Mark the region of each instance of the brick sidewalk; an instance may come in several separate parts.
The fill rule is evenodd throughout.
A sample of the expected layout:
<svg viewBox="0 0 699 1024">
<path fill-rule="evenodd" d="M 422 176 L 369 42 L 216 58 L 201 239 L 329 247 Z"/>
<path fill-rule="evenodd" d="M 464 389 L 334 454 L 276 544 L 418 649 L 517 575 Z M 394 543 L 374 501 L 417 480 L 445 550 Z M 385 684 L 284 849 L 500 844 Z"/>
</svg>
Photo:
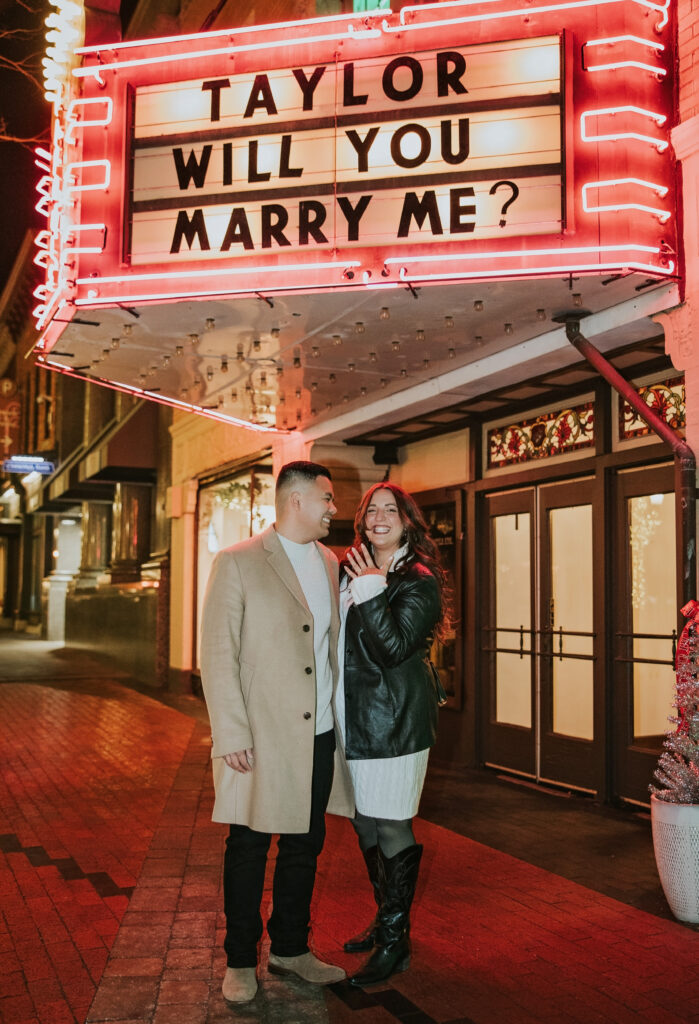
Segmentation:
<svg viewBox="0 0 699 1024">
<path fill-rule="evenodd" d="M 3 767 L 0 788 L 0 886 L 1 1020 L 7 1024 L 65 1024 L 84 1021 L 173 782 L 195 724 L 192 720 L 114 682 L 72 682 L 70 690 L 39 684 L 4 684 L 0 686 L 0 733 L 2 737 Z"/>
<path fill-rule="evenodd" d="M 653 916 L 438 826 L 418 820 L 415 833 L 426 848 L 413 923 L 414 956 L 411 968 L 376 993 L 355 992 L 344 983 L 325 991 L 269 976 L 262 964 L 260 992 L 253 1003 L 234 1014 L 221 1000 L 219 989 L 223 971 L 220 872 L 225 828 L 211 823 L 208 730 L 183 715 L 114 683 L 78 683 L 69 690 L 29 684 L 0 686 L 0 720 L 9 757 L 3 771 L 2 944 L 2 1020 L 10 1024 L 78 1024 L 117 1021 L 121 1024 L 221 1024 L 225 1021 L 350 1024 L 536 1024 L 540 1023 L 685 1024 L 699 1020 L 699 933 L 689 927 Z M 373 909 L 351 826 L 329 817 L 328 839 L 320 864 L 314 911 L 316 948 L 351 970 L 360 959 L 340 953 L 342 939 L 365 923 Z"/>
</svg>

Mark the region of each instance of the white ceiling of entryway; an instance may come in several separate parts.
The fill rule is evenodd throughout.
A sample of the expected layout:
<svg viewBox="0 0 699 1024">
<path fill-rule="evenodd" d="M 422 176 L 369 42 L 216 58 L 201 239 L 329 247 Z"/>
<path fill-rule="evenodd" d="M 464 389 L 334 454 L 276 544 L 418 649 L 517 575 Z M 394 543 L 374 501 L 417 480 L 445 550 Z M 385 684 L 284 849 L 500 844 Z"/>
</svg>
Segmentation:
<svg viewBox="0 0 699 1024">
<path fill-rule="evenodd" d="M 597 315 L 591 319 L 601 347 L 619 347 L 661 332 L 647 316 L 678 301 L 673 286 L 635 274 L 606 278 L 598 276 L 375 289 L 364 288 L 331 293 L 194 301 L 79 311 L 47 358 L 94 380 L 143 389 L 155 397 L 186 403 L 215 415 L 289 429 L 300 428 L 317 438 L 330 433 L 348 437 L 364 430 L 370 420 L 379 424 L 405 417 L 407 407 L 439 408 L 486 391 L 498 377 L 523 380 L 538 369 L 569 365 L 580 357 L 564 344 L 527 344 L 549 337 L 556 327 L 551 318 L 562 311 L 581 309 Z"/>
</svg>

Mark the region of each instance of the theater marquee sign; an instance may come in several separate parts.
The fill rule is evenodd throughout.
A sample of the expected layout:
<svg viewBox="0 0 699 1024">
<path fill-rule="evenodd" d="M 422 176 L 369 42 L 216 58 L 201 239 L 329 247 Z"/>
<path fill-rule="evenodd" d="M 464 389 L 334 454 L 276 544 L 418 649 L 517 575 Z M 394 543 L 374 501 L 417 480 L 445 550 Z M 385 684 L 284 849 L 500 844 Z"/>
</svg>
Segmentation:
<svg viewBox="0 0 699 1024">
<path fill-rule="evenodd" d="M 402 246 L 452 239 L 469 240 L 560 231 L 563 223 L 561 45 L 558 36 L 504 43 L 424 51 L 395 57 L 320 64 L 136 88 L 132 145 L 133 175 L 129 249 L 133 264 L 189 260 L 194 252 L 207 260 L 269 251 L 381 246 L 394 253 Z"/>
<path fill-rule="evenodd" d="M 201 298 L 368 288 L 587 273 L 669 276 L 677 272 L 674 214 L 674 164 L 669 142 L 673 91 L 674 29 L 667 0 L 528 0 L 525 10 L 504 0 L 453 0 L 401 9 L 136 41 L 106 43 L 78 50 L 68 89 L 56 95 L 52 149 L 40 152 L 39 208 L 48 220 L 37 241 L 47 280 L 37 290 L 36 316 L 46 353 L 66 323 L 83 308 Z"/>
</svg>

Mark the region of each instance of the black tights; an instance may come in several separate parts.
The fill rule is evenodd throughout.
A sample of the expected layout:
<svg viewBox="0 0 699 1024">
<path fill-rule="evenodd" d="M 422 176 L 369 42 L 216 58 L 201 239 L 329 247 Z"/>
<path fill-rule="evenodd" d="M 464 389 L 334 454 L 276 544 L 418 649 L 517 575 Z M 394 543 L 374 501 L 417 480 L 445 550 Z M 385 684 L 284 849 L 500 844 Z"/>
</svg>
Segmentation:
<svg viewBox="0 0 699 1024">
<path fill-rule="evenodd" d="M 368 817 L 357 811 L 352 823 L 358 837 L 360 849 L 364 852 L 373 847 L 378 845 L 384 856 L 389 859 L 408 847 L 415 845 L 415 839 L 412 829 L 412 819 L 396 820 Z"/>
</svg>

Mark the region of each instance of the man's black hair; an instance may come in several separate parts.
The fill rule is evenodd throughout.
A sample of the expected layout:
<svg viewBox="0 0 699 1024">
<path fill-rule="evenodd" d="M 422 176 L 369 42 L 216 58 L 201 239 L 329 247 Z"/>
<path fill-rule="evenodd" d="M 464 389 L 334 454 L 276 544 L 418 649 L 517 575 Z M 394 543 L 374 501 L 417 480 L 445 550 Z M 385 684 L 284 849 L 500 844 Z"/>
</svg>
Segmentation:
<svg viewBox="0 0 699 1024">
<path fill-rule="evenodd" d="M 276 482 L 276 490 L 277 492 L 295 479 L 300 479 L 309 482 L 314 481 L 317 477 L 322 476 L 331 479 L 331 473 L 326 467 L 317 463 L 303 460 L 286 463 L 279 472 Z"/>
</svg>

